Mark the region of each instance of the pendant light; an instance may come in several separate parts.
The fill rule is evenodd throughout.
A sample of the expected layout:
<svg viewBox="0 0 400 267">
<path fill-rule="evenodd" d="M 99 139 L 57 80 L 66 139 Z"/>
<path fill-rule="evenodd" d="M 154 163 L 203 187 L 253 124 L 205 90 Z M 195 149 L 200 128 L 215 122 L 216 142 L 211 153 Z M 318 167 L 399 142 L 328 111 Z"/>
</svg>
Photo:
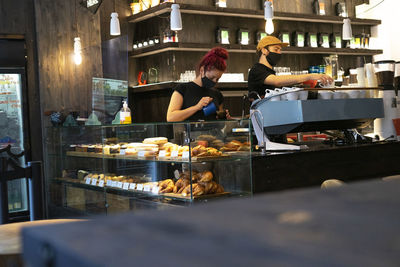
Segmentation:
<svg viewBox="0 0 400 267">
<path fill-rule="evenodd" d="M 170 24 L 170 29 L 173 31 L 177 31 L 182 30 L 182 22 L 180 8 L 179 4 L 173 4 L 171 5 L 172 11 L 171 9 Z"/>
<path fill-rule="evenodd" d="M 117 36 L 121 34 L 120 29 L 120 25 L 118 17 L 118 13 L 116 12 L 115 11 L 115 0 L 114 1 L 114 12 L 111 13 L 110 30 L 110 35 L 115 36 Z"/>
<path fill-rule="evenodd" d="M 352 35 L 351 20 L 349 18 L 345 18 L 344 20 L 343 18 L 343 24 L 342 39 L 345 40 L 350 40 L 352 39 Z"/>
<path fill-rule="evenodd" d="M 82 62 L 82 57 L 81 52 L 82 48 L 81 44 L 80 37 L 75 37 L 74 40 L 74 56 L 73 56 L 75 64 L 78 65 L 80 65 Z"/>
<path fill-rule="evenodd" d="M 265 32 L 268 34 L 272 34 L 274 32 L 273 17 L 273 9 L 272 2 L 268 1 L 265 1 L 264 6 L 264 15 L 266 22 L 265 28 Z"/>
<path fill-rule="evenodd" d="M 82 62 L 82 47 L 80 38 L 78 32 L 78 28 L 76 10 L 76 0 L 74 0 L 74 16 L 75 24 L 77 35 L 78 36 L 74 38 L 74 49 L 73 58 L 74 62 L 76 65 L 80 65 Z"/>
</svg>

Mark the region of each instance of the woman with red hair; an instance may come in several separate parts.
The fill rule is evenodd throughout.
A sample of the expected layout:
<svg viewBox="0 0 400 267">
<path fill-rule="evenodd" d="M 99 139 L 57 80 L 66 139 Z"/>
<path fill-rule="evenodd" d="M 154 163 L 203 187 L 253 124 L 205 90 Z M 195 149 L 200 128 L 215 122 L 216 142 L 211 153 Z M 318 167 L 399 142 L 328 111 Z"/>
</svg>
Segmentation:
<svg viewBox="0 0 400 267">
<path fill-rule="evenodd" d="M 205 120 L 215 120 L 218 113 L 218 118 L 224 118 L 231 119 L 228 110 L 223 110 L 223 97 L 220 91 L 214 88 L 220 78 L 227 68 L 226 61 L 228 57 L 228 52 L 223 48 L 217 47 L 210 50 L 202 59 L 198 65 L 197 70 L 198 75 L 192 82 L 180 84 L 176 86 L 170 100 L 167 115 L 167 121 L 172 122 L 188 120 L 190 121 Z M 216 110 L 211 109 L 211 113 L 203 111 L 203 108 L 215 104 Z"/>
</svg>

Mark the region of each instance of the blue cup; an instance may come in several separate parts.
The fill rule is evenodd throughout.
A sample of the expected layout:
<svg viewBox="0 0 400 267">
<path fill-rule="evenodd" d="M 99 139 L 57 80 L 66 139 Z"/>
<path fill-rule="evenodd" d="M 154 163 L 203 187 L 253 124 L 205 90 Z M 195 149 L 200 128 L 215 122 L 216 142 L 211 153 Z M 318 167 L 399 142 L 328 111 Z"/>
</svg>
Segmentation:
<svg viewBox="0 0 400 267">
<path fill-rule="evenodd" d="M 217 112 L 216 111 L 217 109 L 215 104 L 213 103 L 215 102 L 211 102 L 211 103 L 204 107 L 203 108 L 203 112 L 205 116 L 208 116 L 213 114 Z"/>
</svg>

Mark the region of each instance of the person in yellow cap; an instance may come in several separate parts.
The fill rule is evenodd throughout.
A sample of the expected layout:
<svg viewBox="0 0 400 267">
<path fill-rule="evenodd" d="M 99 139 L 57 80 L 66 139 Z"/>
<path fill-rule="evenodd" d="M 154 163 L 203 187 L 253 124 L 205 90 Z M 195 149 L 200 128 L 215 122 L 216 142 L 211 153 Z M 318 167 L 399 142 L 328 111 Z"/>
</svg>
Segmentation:
<svg viewBox="0 0 400 267">
<path fill-rule="evenodd" d="M 258 96 L 263 97 L 266 89 L 275 89 L 276 87 L 289 86 L 304 82 L 308 80 L 318 80 L 324 84 L 330 84 L 334 81 L 330 76 L 323 74 L 288 75 L 276 76 L 273 67 L 277 65 L 281 57 L 281 49 L 288 46 L 288 43 L 284 43 L 274 36 L 266 36 L 260 40 L 257 46 L 257 52 L 259 56 L 259 62 L 254 65 L 249 72 L 248 81 L 249 99 L 252 100 L 258 97 Z"/>
</svg>

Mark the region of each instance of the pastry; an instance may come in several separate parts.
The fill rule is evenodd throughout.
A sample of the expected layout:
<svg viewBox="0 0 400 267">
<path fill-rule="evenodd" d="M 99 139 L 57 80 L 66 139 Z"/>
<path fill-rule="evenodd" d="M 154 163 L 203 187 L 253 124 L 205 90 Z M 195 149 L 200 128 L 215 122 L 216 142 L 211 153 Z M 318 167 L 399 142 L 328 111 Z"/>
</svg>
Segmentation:
<svg viewBox="0 0 400 267">
<path fill-rule="evenodd" d="M 118 145 L 114 145 L 110 147 L 110 153 L 113 154 L 119 154 L 120 152 L 120 146 Z"/>
<path fill-rule="evenodd" d="M 205 190 L 203 186 L 197 183 L 196 183 L 192 185 L 192 195 L 195 196 L 199 196 L 204 194 Z M 190 194 L 190 185 L 187 185 L 183 191 L 182 190 L 182 195 L 185 196 L 189 196 Z"/>
<path fill-rule="evenodd" d="M 103 151 L 103 146 L 101 144 L 97 144 L 96 146 L 95 144 L 95 153 L 102 153 Z"/>
<path fill-rule="evenodd" d="M 218 187 L 215 193 L 223 193 L 224 191 L 224 189 L 222 185 L 218 184 Z"/>
<path fill-rule="evenodd" d="M 173 192 L 176 193 L 182 193 L 183 190 L 189 185 L 190 185 L 190 181 L 187 179 L 186 179 L 181 178 L 177 180 L 173 189 Z"/>
<path fill-rule="evenodd" d="M 107 145 L 103 147 L 103 152 L 104 154 L 109 155 L 110 154 L 110 150 L 111 146 Z"/>
<path fill-rule="evenodd" d="M 151 138 L 147 138 L 143 140 L 143 143 L 146 144 L 152 144 L 163 145 L 168 142 L 168 139 L 165 137 L 155 137 Z"/>
<path fill-rule="evenodd" d="M 210 194 L 213 188 L 213 183 L 211 182 L 205 182 L 207 183 L 200 182 L 199 184 L 203 186 L 204 188 L 204 194 Z"/>
<path fill-rule="evenodd" d="M 209 171 L 207 171 L 203 173 L 202 172 L 199 182 L 210 182 L 213 178 L 213 174 Z"/>
<path fill-rule="evenodd" d="M 127 148 L 125 151 L 125 155 L 137 156 L 138 152 L 136 148 Z"/>
<path fill-rule="evenodd" d="M 167 179 L 165 180 L 160 182 L 159 185 L 160 190 L 158 191 L 161 193 L 169 193 L 173 191 L 174 187 L 174 183 L 172 179 Z"/>
</svg>

